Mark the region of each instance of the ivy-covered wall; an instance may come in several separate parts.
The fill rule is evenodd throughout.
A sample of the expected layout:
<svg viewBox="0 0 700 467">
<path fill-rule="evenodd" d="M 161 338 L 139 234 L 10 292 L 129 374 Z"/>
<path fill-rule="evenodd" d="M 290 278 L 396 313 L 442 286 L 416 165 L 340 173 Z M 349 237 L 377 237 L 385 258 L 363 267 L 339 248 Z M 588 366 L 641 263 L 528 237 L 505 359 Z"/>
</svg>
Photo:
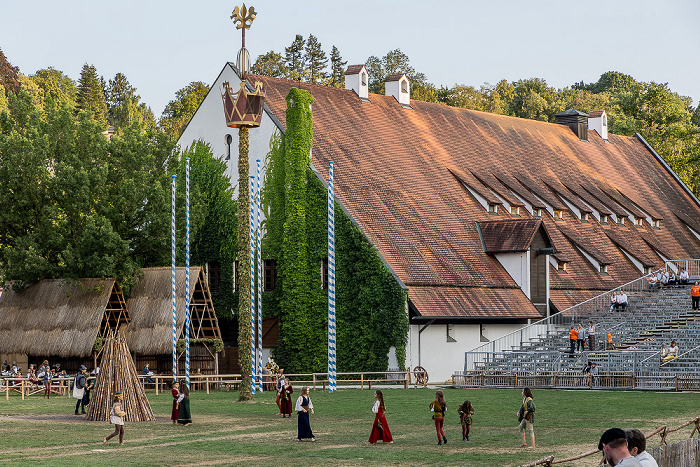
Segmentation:
<svg viewBox="0 0 700 467">
<path fill-rule="evenodd" d="M 287 98 L 287 134 L 273 138 L 267 160 L 266 182 L 262 195 L 267 217 L 263 242 L 263 258 L 277 260 L 277 279 L 275 290 L 263 293 L 264 315 L 280 317 L 280 338 L 276 360 L 289 372 L 319 372 L 327 370 L 327 290 L 322 288 L 322 261 L 327 258 L 327 189 L 310 168 L 310 154 L 312 135 L 312 117 L 310 107 L 313 99 L 308 92 L 292 88 Z M 389 347 L 395 347 L 399 365 L 403 366 L 408 328 L 408 320 L 405 310 L 405 293 L 384 265 L 376 251 L 336 203 L 336 283 L 337 371 L 383 371 L 387 368 Z"/>
</svg>

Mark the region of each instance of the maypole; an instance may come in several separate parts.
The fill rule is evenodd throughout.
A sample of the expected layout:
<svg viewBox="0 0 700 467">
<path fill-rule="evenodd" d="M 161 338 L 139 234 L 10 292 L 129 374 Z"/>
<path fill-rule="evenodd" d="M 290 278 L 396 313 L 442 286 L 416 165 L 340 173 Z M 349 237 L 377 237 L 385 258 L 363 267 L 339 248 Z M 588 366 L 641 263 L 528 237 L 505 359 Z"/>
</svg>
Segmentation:
<svg viewBox="0 0 700 467">
<path fill-rule="evenodd" d="M 255 299 L 255 278 L 253 272 L 255 268 L 255 252 L 254 254 L 255 245 L 254 236 L 255 236 L 254 213 L 253 203 L 250 206 L 250 248 L 249 252 L 250 266 L 250 299 L 251 305 L 250 309 L 251 319 L 251 366 L 252 370 L 251 374 L 252 378 L 252 394 L 256 394 L 256 363 L 257 357 L 255 337 L 255 314 L 256 310 Z M 250 195 L 252 200 L 254 196 L 254 177 L 250 175 Z"/>
<path fill-rule="evenodd" d="M 190 278 L 189 274 L 190 264 L 190 157 L 186 158 L 186 235 L 185 250 L 186 254 L 185 267 L 186 278 L 185 283 L 185 348 L 186 358 L 185 362 L 186 382 L 187 387 L 190 388 L 190 299 Z"/>
<path fill-rule="evenodd" d="M 176 255 L 175 212 L 176 175 L 172 175 L 171 200 L 171 289 L 173 320 L 173 350 L 172 354 L 173 358 L 173 365 L 172 369 L 173 375 L 173 382 L 177 380 L 177 353 L 176 349 L 177 339 L 176 299 L 176 275 L 175 271 L 176 263 L 175 261 Z"/>
<path fill-rule="evenodd" d="M 333 393 L 336 389 L 336 330 L 335 307 L 335 242 L 334 219 L 334 190 L 333 167 L 333 161 L 330 162 L 328 185 L 328 368 L 329 392 Z"/>
<path fill-rule="evenodd" d="M 245 46 L 245 30 L 250 28 L 252 21 L 257 17 L 253 7 L 247 8 L 244 3 L 241 8 L 235 7 L 230 17 L 238 29 L 242 29 L 242 46 L 238 53 L 236 65 L 241 82 L 240 89 L 234 92 L 227 81 L 223 83 L 224 91 L 222 95 L 227 127 L 239 128 L 238 189 L 238 211 L 239 215 L 238 234 L 239 282 L 244 285 L 250 279 L 252 289 L 254 289 L 254 266 L 252 262 L 246 262 L 246 248 L 252 245 L 253 228 L 248 229 L 243 221 L 246 212 L 250 211 L 252 225 L 252 215 L 251 198 L 254 194 L 251 181 L 251 191 L 247 189 L 250 169 L 249 158 L 249 128 L 260 127 L 265 96 L 262 82 L 255 82 L 252 91 L 246 87 L 250 68 L 250 56 Z M 255 366 L 254 301 L 254 290 L 251 290 L 251 295 L 239 293 L 238 313 L 239 329 L 238 345 L 239 355 L 239 365 L 244 376 L 241 386 L 239 400 L 250 400 L 254 391 L 255 381 L 254 377 L 256 370 Z M 251 312 L 251 324 L 247 323 L 246 314 Z"/>
<path fill-rule="evenodd" d="M 257 223 L 257 315 L 258 319 L 257 330 L 257 363 L 258 385 L 258 391 L 263 392 L 262 371 L 262 283 L 261 238 L 261 221 L 260 188 L 260 164 L 261 160 L 257 158 L 257 187 L 255 201 L 256 199 Z"/>
</svg>

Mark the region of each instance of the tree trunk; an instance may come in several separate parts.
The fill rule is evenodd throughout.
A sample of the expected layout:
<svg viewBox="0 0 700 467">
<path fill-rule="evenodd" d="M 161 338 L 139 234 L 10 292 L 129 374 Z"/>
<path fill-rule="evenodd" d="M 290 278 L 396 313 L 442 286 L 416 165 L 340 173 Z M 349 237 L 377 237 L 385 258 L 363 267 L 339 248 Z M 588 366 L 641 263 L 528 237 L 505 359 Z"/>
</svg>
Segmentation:
<svg viewBox="0 0 700 467">
<path fill-rule="evenodd" d="M 252 364 L 250 315 L 251 311 L 251 297 L 249 291 L 250 277 L 251 273 L 249 255 L 250 242 L 249 219 L 250 206 L 249 191 L 249 128 L 240 126 L 239 130 L 238 185 L 239 189 L 238 202 L 238 252 L 239 292 L 238 315 L 239 330 L 238 337 L 238 351 L 239 365 L 243 376 L 240 389 L 239 401 L 245 401 L 253 399 L 251 379 Z"/>
</svg>

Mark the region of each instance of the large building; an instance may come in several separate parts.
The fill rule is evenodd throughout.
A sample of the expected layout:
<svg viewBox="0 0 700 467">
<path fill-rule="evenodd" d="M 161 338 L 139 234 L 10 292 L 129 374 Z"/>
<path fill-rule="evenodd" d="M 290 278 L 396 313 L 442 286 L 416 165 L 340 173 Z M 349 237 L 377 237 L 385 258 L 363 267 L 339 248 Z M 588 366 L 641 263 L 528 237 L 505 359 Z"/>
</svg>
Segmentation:
<svg viewBox="0 0 700 467">
<path fill-rule="evenodd" d="M 346 90 L 253 75 L 248 81 L 263 81 L 267 98 L 262 125 L 250 133 L 251 175 L 257 159 L 265 160 L 272 134 L 285 131 L 285 96 L 292 87 L 304 88 L 314 96 L 312 165 L 322 181 L 328 179 L 329 161 L 334 161 L 336 199 L 369 239 L 399 282 L 408 290 L 407 310 L 411 322 L 405 366 L 427 368 L 431 380 L 446 380 L 453 371 L 464 368 L 464 351 L 627 282 L 663 265 L 668 260 L 700 257 L 700 203 L 641 136 L 627 137 L 608 134 L 605 111 L 586 114 L 572 110 L 558 114 L 559 125 L 410 100 L 410 84 L 404 75 L 387 76 L 386 95 L 369 94 L 367 70 L 361 65 L 347 68 Z M 226 65 L 179 140 L 183 149 L 199 139 L 210 144 L 216 157 L 231 154 L 230 179 L 236 182 L 237 131 L 225 126 L 221 96 L 225 81 L 235 90 L 241 82 L 232 64 Z"/>
</svg>

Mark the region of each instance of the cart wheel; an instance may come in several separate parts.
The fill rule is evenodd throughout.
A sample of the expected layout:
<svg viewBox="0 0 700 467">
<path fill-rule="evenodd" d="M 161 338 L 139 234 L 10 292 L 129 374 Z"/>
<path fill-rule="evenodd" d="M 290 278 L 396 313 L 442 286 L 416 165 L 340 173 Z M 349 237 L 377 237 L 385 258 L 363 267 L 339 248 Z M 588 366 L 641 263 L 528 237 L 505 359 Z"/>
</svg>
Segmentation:
<svg viewBox="0 0 700 467">
<path fill-rule="evenodd" d="M 423 386 L 427 385 L 428 381 L 428 374 L 426 370 L 421 366 L 416 366 L 413 371 L 416 383 L 416 386 L 420 385 Z"/>
</svg>

